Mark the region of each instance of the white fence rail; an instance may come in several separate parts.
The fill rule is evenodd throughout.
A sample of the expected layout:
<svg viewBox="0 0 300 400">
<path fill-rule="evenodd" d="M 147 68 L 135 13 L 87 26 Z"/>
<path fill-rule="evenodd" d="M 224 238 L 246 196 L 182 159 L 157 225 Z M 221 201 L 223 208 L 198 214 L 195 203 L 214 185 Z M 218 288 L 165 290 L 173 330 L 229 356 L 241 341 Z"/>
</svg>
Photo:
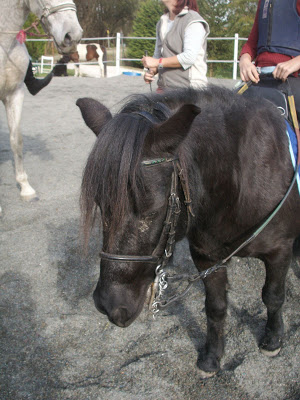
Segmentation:
<svg viewBox="0 0 300 400">
<path fill-rule="evenodd" d="M 140 61 L 140 59 L 132 58 L 122 58 L 121 53 L 123 45 L 124 40 L 155 40 L 155 37 L 125 37 L 120 34 L 122 33 L 117 33 L 116 36 L 105 37 L 83 38 L 82 41 L 89 41 L 87 42 L 96 41 L 107 41 L 109 48 L 111 41 L 116 41 L 116 54 L 115 59 L 116 73 L 119 74 L 120 72 L 120 66 L 122 61 Z M 233 52 L 233 58 L 229 60 L 207 60 L 207 63 L 232 63 L 233 67 L 232 79 L 237 80 L 238 56 L 239 41 L 246 41 L 248 38 L 238 37 L 240 36 L 236 33 L 234 37 L 209 37 L 207 41 L 218 40 L 227 40 L 234 41 Z M 52 39 L 27 39 L 27 41 L 52 41 Z"/>
</svg>

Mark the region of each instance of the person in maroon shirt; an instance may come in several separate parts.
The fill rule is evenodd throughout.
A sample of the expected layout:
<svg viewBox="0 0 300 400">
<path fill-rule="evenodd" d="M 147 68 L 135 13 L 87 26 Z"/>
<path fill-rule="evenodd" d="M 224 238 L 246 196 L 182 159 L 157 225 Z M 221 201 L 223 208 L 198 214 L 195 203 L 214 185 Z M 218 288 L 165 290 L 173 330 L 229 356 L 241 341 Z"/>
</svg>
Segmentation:
<svg viewBox="0 0 300 400">
<path fill-rule="evenodd" d="M 256 67 L 260 67 L 262 73 L 271 72 L 276 80 L 288 81 L 291 87 L 294 96 L 298 118 L 300 121 L 300 81 L 299 77 L 300 71 L 300 0 L 259 0 L 254 23 L 250 34 L 247 41 L 242 48 L 239 62 L 241 81 L 252 81 L 259 86 L 264 84 L 260 82 L 259 73 Z M 251 63 L 255 59 L 255 64 Z"/>
<path fill-rule="evenodd" d="M 259 0 L 255 19 L 253 27 L 246 43 L 243 47 L 240 56 L 239 66 L 241 79 L 246 82 L 250 80 L 256 83 L 259 83 L 259 75 L 256 67 L 276 66 L 273 72 L 274 78 L 285 81 L 289 75 L 293 74 L 297 78 L 300 71 L 300 52 L 298 56 L 291 56 L 279 53 L 269 52 L 265 51 L 257 55 L 257 47 L 259 36 L 259 13 L 260 7 L 265 5 L 268 0 Z M 297 0 L 296 5 L 298 16 L 300 16 L 300 0 Z M 294 0 L 279 0 L 285 2 Z M 251 62 L 255 59 L 255 65 Z"/>
</svg>

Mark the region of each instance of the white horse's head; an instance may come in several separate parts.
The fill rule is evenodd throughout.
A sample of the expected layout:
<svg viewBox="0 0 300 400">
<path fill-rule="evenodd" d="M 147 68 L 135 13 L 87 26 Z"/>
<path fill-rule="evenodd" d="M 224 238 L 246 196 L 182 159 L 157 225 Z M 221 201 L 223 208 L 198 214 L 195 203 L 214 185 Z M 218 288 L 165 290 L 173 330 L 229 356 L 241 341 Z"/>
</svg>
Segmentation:
<svg viewBox="0 0 300 400">
<path fill-rule="evenodd" d="M 59 52 L 62 53 L 71 53 L 76 51 L 76 46 L 82 36 L 82 29 L 78 21 L 76 11 L 76 6 L 72 0 L 27 0 L 30 11 L 38 16 L 46 32 L 53 37 L 55 43 Z"/>
</svg>

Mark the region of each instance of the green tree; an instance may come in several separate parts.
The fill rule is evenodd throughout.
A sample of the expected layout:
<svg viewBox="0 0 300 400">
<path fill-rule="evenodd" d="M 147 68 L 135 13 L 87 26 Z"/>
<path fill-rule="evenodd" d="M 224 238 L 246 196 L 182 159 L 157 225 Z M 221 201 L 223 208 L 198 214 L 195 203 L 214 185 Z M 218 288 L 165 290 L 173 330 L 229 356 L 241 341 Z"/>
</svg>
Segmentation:
<svg viewBox="0 0 300 400">
<path fill-rule="evenodd" d="M 240 0 L 198 0 L 199 10 L 200 13 L 208 23 L 210 27 L 210 33 L 209 37 L 221 37 L 219 38 L 233 37 L 236 32 L 241 37 L 248 37 L 252 27 L 255 16 L 256 9 L 258 1 Z M 208 40 L 208 60 L 232 60 L 234 51 L 234 40 Z M 232 63 L 208 63 L 208 75 L 218 77 L 232 77 Z M 244 42 L 240 41 L 239 46 L 239 51 Z"/>
<path fill-rule="evenodd" d="M 252 28 L 255 17 L 258 2 L 257 0 L 253 1 L 245 0 L 232 0 L 228 5 L 228 28 L 231 33 L 238 33 L 240 37 L 248 37 Z"/>
<path fill-rule="evenodd" d="M 133 26 L 133 31 L 132 36 L 137 37 L 156 37 L 156 25 L 159 19 L 163 12 L 163 7 L 162 3 L 157 0 L 145 0 L 141 3 L 135 19 Z M 144 54 L 146 50 L 149 55 L 153 56 L 155 45 L 155 40 L 133 40 L 128 43 L 128 58 L 141 58 Z M 136 61 L 135 65 L 140 67 L 141 63 Z"/>
<path fill-rule="evenodd" d="M 228 30 L 228 15 L 229 11 L 228 6 L 228 0 L 198 0 L 199 11 L 203 18 L 208 22 L 210 29 L 210 33 L 209 37 L 213 38 L 220 37 L 230 37 L 231 35 Z M 208 39 L 207 52 L 207 60 L 227 60 L 232 59 L 234 45 L 233 41 L 225 40 L 212 40 Z M 208 76 L 225 77 L 232 75 L 232 64 L 220 63 L 208 63 Z"/>
<path fill-rule="evenodd" d="M 38 60 L 45 52 L 46 45 L 46 41 L 28 42 L 27 40 L 26 45 L 29 54 L 33 60 Z M 37 20 L 37 16 L 35 14 L 31 13 L 30 13 L 24 25 L 24 29 L 28 28 L 31 24 Z M 43 35 L 45 33 L 40 23 L 37 26 L 39 30 Z M 33 29 L 32 32 L 34 32 Z M 30 37 L 29 35 L 28 38 Z"/>
<path fill-rule="evenodd" d="M 258 1 L 240 0 L 232 0 L 229 5 L 228 25 L 228 29 L 230 33 L 235 34 L 233 33 L 238 33 L 240 38 L 248 38 L 252 28 L 257 8 Z M 244 40 L 239 40 L 239 54 L 241 49 L 245 42 Z"/>
<path fill-rule="evenodd" d="M 126 35 L 131 28 L 135 13 L 138 6 L 138 0 L 133 0 L 75 0 L 77 8 L 77 13 L 79 21 L 83 29 L 83 33 L 84 37 L 102 37 L 107 36 L 107 29 L 112 36 L 121 31 Z"/>
</svg>

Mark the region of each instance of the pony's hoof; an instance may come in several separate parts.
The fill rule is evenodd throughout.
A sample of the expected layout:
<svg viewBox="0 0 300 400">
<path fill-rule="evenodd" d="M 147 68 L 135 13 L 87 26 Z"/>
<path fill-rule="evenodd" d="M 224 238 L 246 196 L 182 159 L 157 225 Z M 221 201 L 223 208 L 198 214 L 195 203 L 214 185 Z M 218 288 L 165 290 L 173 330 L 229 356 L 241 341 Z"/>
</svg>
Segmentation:
<svg viewBox="0 0 300 400">
<path fill-rule="evenodd" d="M 199 369 L 199 374 L 201 379 L 208 379 L 216 375 L 217 373 L 217 371 L 211 372 L 207 372 L 203 370 Z"/>
<path fill-rule="evenodd" d="M 21 177 L 17 178 L 17 184 L 21 190 L 20 193 L 21 199 L 28 202 L 31 201 L 35 201 L 33 200 L 38 199 L 36 192 L 29 184 L 30 183 L 26 182 L 27 177 L 25 174 L 25 177 L 19 176 Z"/>
<path fill-rule="evenodd" d="M 282 336 L 280 335 L 271 335 L 268 331 L 267 333 L 261 342 L 259 348 L 262 354 L 263 354 L 269 357 L 273 357 L 277 356 L 281 349 L 282 345 Z"/>
<path fill-rule="evenodd" d="M 200 377 L 203 379 L 207 379 L 212 377 L 217 374 L 217 373 L 220 369 L 220 363 L 218 359 L 214 356 L 203 357 L 202 355 L 203 358 L 199 358 L 197 364 L 199 371 Z"/>
<path fill-rule="evenodd" d="M 279 349 L 272 350 L 268 350 L 262 347 L 260 349 L 261 353 L 269 357 L 274 357 L 278 355 L 281 349 L 281 347 L 277 348 Z"/>
<path fill-rule="evenodd" d="M 39 201 L 39 199 L 37 195 L 36 194 L 36 193 L 32 194 L 26 195 L 21 195 L 22 200 L 28 202 L 32 202 Z"/>
</svg>

